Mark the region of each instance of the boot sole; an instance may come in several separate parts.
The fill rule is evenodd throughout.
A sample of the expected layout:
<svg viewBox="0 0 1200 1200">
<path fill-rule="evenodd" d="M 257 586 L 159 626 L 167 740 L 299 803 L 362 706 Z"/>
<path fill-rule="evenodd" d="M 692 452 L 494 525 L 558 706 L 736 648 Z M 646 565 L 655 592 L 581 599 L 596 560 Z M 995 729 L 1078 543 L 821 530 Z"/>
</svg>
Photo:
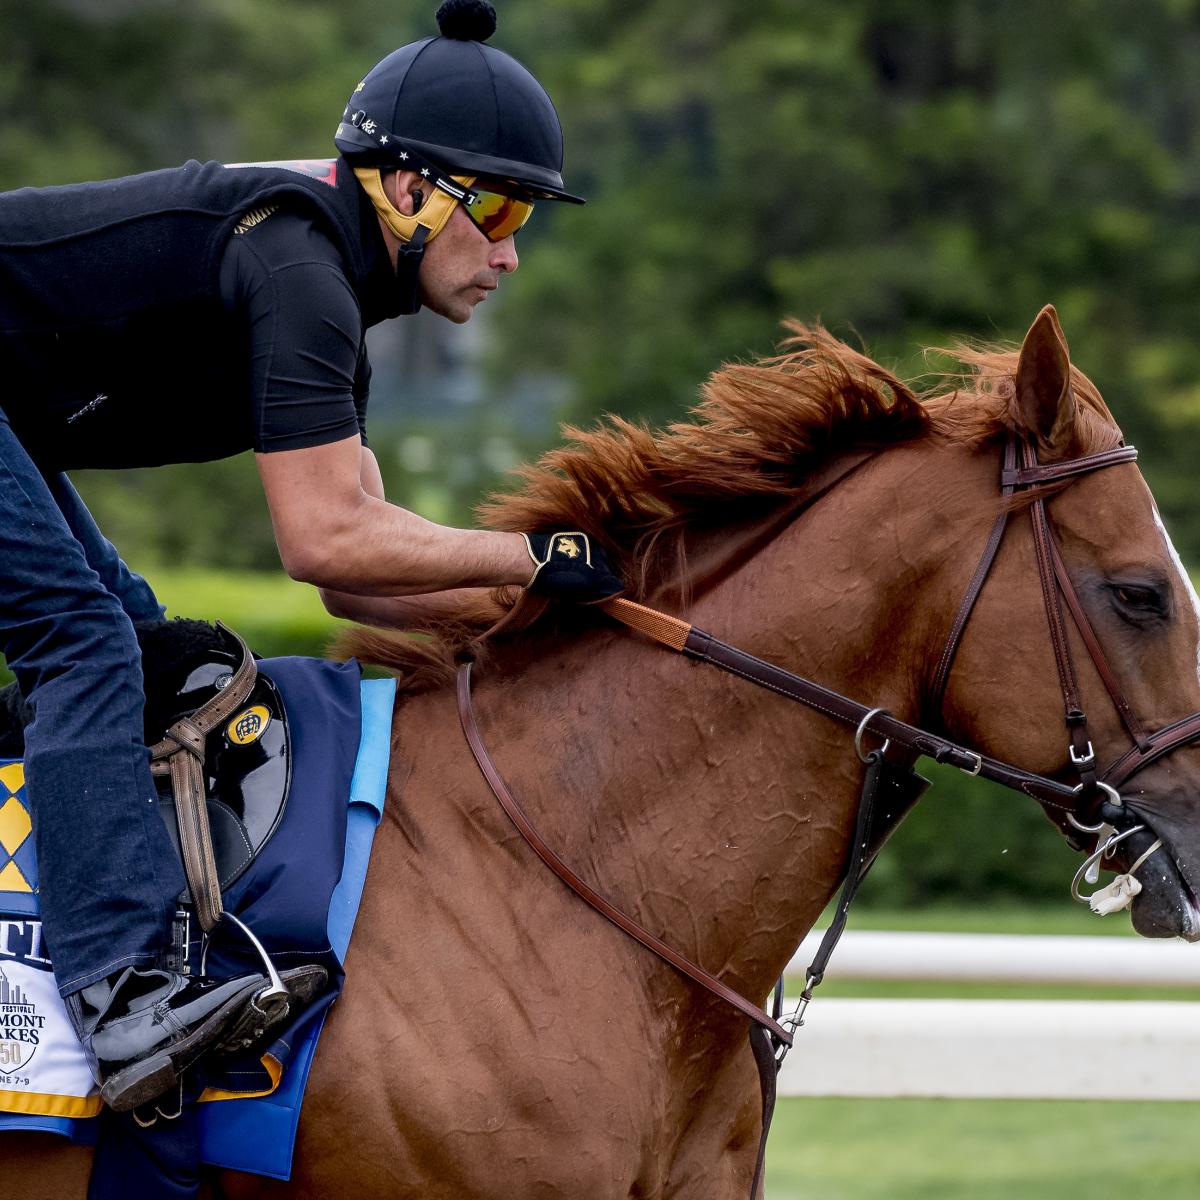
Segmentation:
<svg viewBox="0 0 1200 1200">
<path fill-rule="evenodd" d="M 176 1087 L 183 1073 L 209 1052 L 228 1053 L 245 1051 L 262 1040 L 287 1019 L 290 1013 L 312 999 L 326 982 L 328 973 L 322 967 L 301 967 L 279 973 L 289 993 L 288 999 L 278 998 L 259 1007 L 257 1000 L 270 986 L 264 978 L 247 985 L 187 1036 L 120 1070 L 106 1080 L 101 1089 L 102 1100 L 114 1111 L 125 1112 L 154 1100 Z"/>
</svg>

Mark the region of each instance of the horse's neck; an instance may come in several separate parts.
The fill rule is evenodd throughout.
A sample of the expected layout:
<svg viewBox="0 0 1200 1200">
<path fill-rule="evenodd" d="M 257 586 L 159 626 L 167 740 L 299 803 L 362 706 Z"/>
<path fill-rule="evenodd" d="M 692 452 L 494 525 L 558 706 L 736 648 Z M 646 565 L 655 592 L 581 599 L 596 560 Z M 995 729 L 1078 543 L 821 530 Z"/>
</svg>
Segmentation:
<svg viewBox="0 0 1200 1200">
<path fill-rule="evenodd" d="M 597 887 L 648 927 L 734 985 L 760 996 L 823 908 L 841 874 L 861 780 L 850 729 L 707 665 L 689 661 L 615 628 L 554 650 L 543 643 L 535 659 L 518 668 L 503 653 L 495 677 L 480 676 L 479 703 L 497 759 L 551 843 Z M 949 534 L 927 488 L 915 491 L 914 480 L 928 477 L 930 448 L 885 454 L 807 513 L 753 559 L 695 603 L 689 618 L 711 634 L 909 720 L 917 715 L 925 669 L 944 637 L 955 582 L 943 579 Z M 537 745 L 536 761 L 506 752 L 505 745 Z M 943 471 L 937 487 L 953 494 L 955 484 Z"/>
</svg>

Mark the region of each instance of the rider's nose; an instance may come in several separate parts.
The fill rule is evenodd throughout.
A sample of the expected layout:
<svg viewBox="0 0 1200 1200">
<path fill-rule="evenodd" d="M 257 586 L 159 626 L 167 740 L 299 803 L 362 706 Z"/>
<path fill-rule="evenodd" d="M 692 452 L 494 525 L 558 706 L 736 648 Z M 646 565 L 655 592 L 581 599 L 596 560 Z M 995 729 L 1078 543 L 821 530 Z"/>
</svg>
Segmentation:
<svg viewBox="0 0 1200 1200">
<path fill-rule="evenodd" d="M 515 235 L 512 234 L 495 244 L 490 264 L 494 269 L 510 273 L 516 270 L 519 264 L 518 256 L 515 244 Z"/>
</svg>

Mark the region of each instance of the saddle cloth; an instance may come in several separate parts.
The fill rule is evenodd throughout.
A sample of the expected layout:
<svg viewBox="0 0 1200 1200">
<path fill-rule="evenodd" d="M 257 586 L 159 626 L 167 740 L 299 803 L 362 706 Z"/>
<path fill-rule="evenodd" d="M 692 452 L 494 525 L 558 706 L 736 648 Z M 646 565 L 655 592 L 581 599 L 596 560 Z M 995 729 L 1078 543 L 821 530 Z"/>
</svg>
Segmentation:
<svg viewBox="0 0 1200 1200">
<path fill-rule="evenodd" d="M 200 1101 L 199 1138 L 202 1160 L 212 1165 L 288 1179 L 303 1091 L 325 1017 L 344 980 L 343 963 L 360 900 L 374 833 L 382 812 L 389 756 L 394 680 L 361 680 L 358 665 L 299 658 L 261 660 L 259 666 L 286 712 L 290 777 L 283 813 L 253 859 L 224 890 L 225 907 L 252 928 L 280 968 L 314 961 L 329 968 L 332 986 L 268 1047 L 247 1058 L 223 1058 L 198 1071 L 191 1098 Z M 0 1128 L 51 1131 L 81 1142 L 95 1142 L 100 1100 L 54 984 L 37 917 L 37 875 L 21 763 L 0 759 L 0 1083 Z M 220 934 L 209 949 L 207 971 L 218 976 L 255 968 L 256 959 L 232 936 Z M 190 969 L 198 970 L 201 948 L 199 924 L 192 918 L 187 952 Z"/>
</svg>

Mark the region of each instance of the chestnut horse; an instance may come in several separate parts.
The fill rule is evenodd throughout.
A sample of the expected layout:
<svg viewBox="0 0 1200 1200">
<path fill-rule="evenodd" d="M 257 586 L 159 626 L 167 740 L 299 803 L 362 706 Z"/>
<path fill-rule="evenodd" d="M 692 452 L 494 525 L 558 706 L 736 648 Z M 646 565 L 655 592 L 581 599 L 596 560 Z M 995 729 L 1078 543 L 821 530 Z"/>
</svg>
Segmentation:
<svg viewBox="0 0 1200 1200">
<path fill-rule="evenodd" d="M 214 1196 L 468 1200 L 746 1198 L 759 1137 L 760 1099 L 744 1020 L 600 918 L 539 863 L 502 813 L 465 746 L 450 684 L 453 662 L 492 615 L 477 613 L 423 641 L 364 631 L 353 636 L 359 655 L 400 672 L 388 800 L 349 957 L 347 990 L 330 1018 L 311 1078 L 290 1185 L 232 1174 L 210 1181 Z M 725 640 L 996 758 L 1067 779 L 1062 703 L 1027 522 L 1012 522 L 962 640 L 941 706 L 929 704 L 936 660 L 998 511 L 999 445 L 1011 430 L 1035 440 L 1042 463 L 1110 449 L 1122 436 L 1094 386 L 1070 364 L 1054 310 L 1044 309 L 1017 352 L 962 351 L 968 371 L 956 390 L 924 396 L 821 330 L 800 328 L 779 357 L 717 371 L 693 420 L 656 435 L 619 421 L 583 434 L 525 474 L 524 488 L 488 510 L 497 528 L 588 529 L 610 550 L 640 598 L 680 613 Z M 847 727 L 731 676 L 664 651 L 593 609 L 561 614 L 477 652 L 475 710 L 502 772 L 550 843 L 583 876 L 653 932 L 759 1003 L 829 900 L 844 868 L 863 773 Z M 1061 554 L 1126 694 L 1151 728 L 1200 709 L 1197 602 L 1136 466 L 1127 463 L 1076 480 L 1048 505 Z M 1132 910 L 1135 926 L 1146 935 L 1200 937 L 1194 894 L 1200 880 L 1200 753 L 1184 747 L 1142 772 L 1131 799 L 1164 842 Z M 87 1152 L 5 1134 L 0 1181 L 21 1198 L 84 1196 Z M 881 451 L 762 545 L 752 537 L 832 454 L 864 445 Z M 1086 652 L 1076 645 L 1079 682 L 1102 763 L 1130 744 Z"/>
</svg>

